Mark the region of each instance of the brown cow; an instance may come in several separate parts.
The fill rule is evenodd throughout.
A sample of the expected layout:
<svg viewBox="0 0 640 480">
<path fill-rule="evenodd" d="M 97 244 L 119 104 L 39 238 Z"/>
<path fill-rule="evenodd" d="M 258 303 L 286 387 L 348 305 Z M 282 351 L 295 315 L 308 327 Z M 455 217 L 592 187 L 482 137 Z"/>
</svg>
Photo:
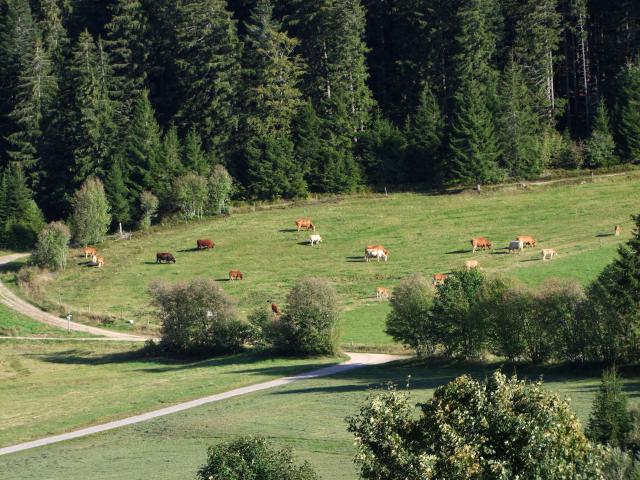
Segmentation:
<svg viewBox="0 0 640 480">
<path fill-rule="evenodd" d="M 389 297 L 389 292 L 387 288 L 383 287 L 377 287 L 376 291 L 376 295 L 377 299 L 384 299 Z"/>
<path fill-rule="evenodd" d="M 300 218 L 302 219 L 298 219 L 295 223 L 298 231 L 301 229 L 311 230 L 315 231 L 315 227 L 311 220 L 304 218 Z"/>
<path fill-rule="evenodd" d="M 90 256 L 92 257 L 96 255 L 97 255 L 97 250 L 96 248 L 91 246 L 88 246 L 83 249 L 84 256 L 85 254 L 85 259 L 86 259 Z"/>
<path fill-rule="evenodd" d="M 282 314 L 282 313 L 277 304 L 273 303 L 271 303 L 271 309 L 275 316 L 278 317 Z"/>
<path fill-rule="evenodd" d="M 208 239 L 198 239 L 197 242 L 197 248 L 198 250 L 203 249 L 213 249 L 215 245 L 215 244 L 212 240 Z"/>
<path fill-rule="evenodd" d="M 470 270 L 478 267 L 479 264 L 477 260 L 469 260 L 465 261 L 465 266 L 467 270 Z"/>
<path fill-rule="evenodd" d="M 433 285 L 443 285 L 445 282 L 448 276 L 449 275 L 441 273 L 437 273 L 433 275 Z"/>
<path fill-rule="evenodd" d="M 520 241 L 523 243 L 523 247 L 535 247 L 537 242 L 536 241 L 534 237 L 528 235 L 524 235 L 522 236 L 518 236 L 515 240 Z"/>
<path fill-rule="evenodd" d="M 232 270 L 230 271 L 229 272 L 229 279 L 230 281 L 237 280 L 243 280 L 243 275 L 241 271 L 237 270 Z"/>
<path fill-rule="evenodd" d="M 614 230 L 614 234 L 615 236 L 619 236 L 621 232 L 621 226 L 619 225 L 615 225 Z"/>
<path fill-rule="evenodd" d="M 172 253 L 166 252 L 158 252 L 156 255 L 156 263 L 176 263 L 176 260 Z"/>
<path fill-rule="evenodd" d="M 103 268 L 104 266 L 104 258 L 102 256 L 98 256 L 97 259 L 97 267 L 99 268 Z"/>
<path fill-rule="evenodd" d="M 492 245 L 490 241 L 485 237 L 478 237 L 471 239 L 470 242 L 473 248 L 473 253 L 475 253 L 478 248 L 483 249 L 491 249 Z"/>
</svg>

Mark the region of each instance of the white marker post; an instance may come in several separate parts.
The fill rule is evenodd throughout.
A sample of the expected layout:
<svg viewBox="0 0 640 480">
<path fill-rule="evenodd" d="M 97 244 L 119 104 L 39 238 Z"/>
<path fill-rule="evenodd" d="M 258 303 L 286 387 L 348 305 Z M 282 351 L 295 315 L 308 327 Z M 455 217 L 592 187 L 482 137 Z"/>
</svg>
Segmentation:
<svg viewBox="0 0 640 480">
<path fill-rule="evenodd" d="M 66 315 L 67 323 L 67 329 L 69 333 L 70 331 L 70 323 L 72 319 L 72 315 L 73 314 L 69 313 Z"/>
</svg>

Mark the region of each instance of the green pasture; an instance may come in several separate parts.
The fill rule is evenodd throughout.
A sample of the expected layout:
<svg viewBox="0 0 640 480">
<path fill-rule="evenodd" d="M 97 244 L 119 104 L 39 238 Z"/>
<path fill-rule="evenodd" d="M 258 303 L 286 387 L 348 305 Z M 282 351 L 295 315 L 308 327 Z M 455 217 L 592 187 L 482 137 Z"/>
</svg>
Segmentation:
<svg viewBox="0 0 640 480">
<path fill-rule="evenodd" d="M 514 188 L 488 193 L 470 193 L 439 195 L 406 194 L 355 196 L 342 199 L 328 199 L 173 226 L 159 226 L 128 241 L 110 241 L 98 247 L 107 262 L 103 270 L 88 266 L 76 251 L 67 270 L 46 284 L 44 304 L 63 303 L 74 311 L 110 314 L 118 319 L 111 328 L 127 329 L 124 320 L 135 319 L 134 329 L 155 328 L 155 320 L 149 313 L 147 288 L 150 282 L 157 279 L 173 282 L 201 276 L 217 279 L 222 287 L 235 297 L 243 314 L 272 300 L 283 305 L 288 290 L 300 276 L 326 276 L 334 282 L 344 303 L 344 343 L 378 346 L 389 342 L 382 329 L 387 308 L 380 305 L 374 296 L 377 285 L 391 288 L 407 275 L 417 271 L 429 275 L 462 267 L 465 260 L 476 258 L 485 272 L 514 276 L 530 284 L 538 284 L 548 278 L 557 277 L 587 283 L 615 256 L 617 246 L 630 235 L 630 215 L 640 212 L 640 181 L 635 176 L 606 179 L 580 185 L 532 187 L 525 191 Z M 539 247 L 526 250 L 522 255 L 508 254 L 504 248 L 511 239 L 520 234 L 532 234 L 539 240 Z M 308 232 L 296 232 L 294 222 L 299 217 L 311 217 L 325 241 L 319 246 L 308 246 Z M 389 262 L 363 262 L 364 245 L 382 243 L 390 250 Z M 470 253 L 469 238 L 479 235 L 490 237 L 496 247 L 490 252 Z M 176 255 L 177 264 L 155 264 L 155 253 L 159 251 L 170 251 Z M 215 250 L 194 251 L 197 238 L 212 238 L 216 243 Z M 556 260 L 543 262 L 540 257 L 540 247 L 555 248 L 559 253 Z M 227 282 L 229 269 L 239 269 L 246 275 L 243 281 Z M 622 237 L 612 236 L 614 224 L 622 224 Z"/>
<path fill-rule="evenodd" d="M 330 358 L 298 359 L 294 358 L 276 359 L 247 354 L 229 356 L 199 361 L 177 361 L 143 356 L 137 351 L 139 344 L 99 341 L 64 341 L 0 340 L 0 447 L 140 413 L 188 400 L 321 367 L 340 360 Z M 4 458 L 0 456 L 0 479 L 6 471 L 3 467 Z M 18 475 L 11 478 L 32 478 Z"/>
<path fill-rule="evenodd" d="M 85 337 L 89 335 L 81 332 L 71 332 L 38 322 L 12 310 L 3 304 L 0 304 L 0 336 L 24 336 L 47 337 L 61 337 L 68 338 L 79 337 Z"/>
<path fill-rule="evenodd" d="M 354 455 L 353 438 L 346 430 L 345 417 L 355 414 L 370 390 L 390 380 L 404 387 L 409 376 L 414 402 L 424 401 L 432 395 L 434 388 L 463 373 L 484 377 L 499 365 L 423 365 L 409 362 L 394 365 L 365 368 L 333 377 L 302 382 L 205 406 L 129 427 L 3 457 L 0 478 L 44 478 L 51 480 L 74 478 L 145 480 L 151 478 L 158 480 L 191 479 L 205 459 L 207 446 L 240 435 L 264 435 L 278 445 L 291 447 L 300 460 L 309 460 L 325 480 L 354 480 L 358 477 L 352 461 Z M 527 370 L 519 367 L 518 374 L 536 380 L 542 375 L 548 388 L 568 398 L 583 424 L 588 417 L 592 400 L 599 383 L 600 369 L 575 370 L 559 367 Z M 623 371 L 626 389 L 634 404 L 640 392 L 640 379 L 636 371 Z M 513 367 L 503 367 L 504 372 L 513 372 Z"/>
</svg>

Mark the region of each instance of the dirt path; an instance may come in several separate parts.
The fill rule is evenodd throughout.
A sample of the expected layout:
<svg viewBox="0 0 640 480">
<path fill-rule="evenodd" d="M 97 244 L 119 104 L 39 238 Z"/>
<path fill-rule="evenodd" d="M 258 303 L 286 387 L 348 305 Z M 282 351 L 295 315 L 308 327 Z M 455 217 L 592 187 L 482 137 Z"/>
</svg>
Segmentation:
<svg viewBox="0 0 640 480">
<path fill-rule="evenodd" d="M 18 297 L 0 282 L 0 302 L 12 309 L 30 318 L 39 322 L 63 329 L 69 328 L 71 330 L 90 334 L 108 339 L 124 341 L 145 341 L 149 338 L 147 337 L 113 331 L 96 327 L 89 326 L 74 322 L 68 322 L 64 319 L 43 311 Z M 14 261 L 29 255 L 27 254 L 13 254 L 0 257 L 0 266 Z"/>
<path fill-rule="evenodd" d="M 296 375 L 256 384 L 201 398 L 142 414 L 98 425 L 11 446 L 0 448 L 0 455 L 4 455 L 77 438 L 142 422 L 208 404 L 217 402 L 234 397 L 244 395 L 285 385 L 300 381 L 314 379 L 339 374 L 362 367 L 382 364 L 407 357 L 383 354 L 345 353 L 351 358 L 343 363 Z"/>
</svg>

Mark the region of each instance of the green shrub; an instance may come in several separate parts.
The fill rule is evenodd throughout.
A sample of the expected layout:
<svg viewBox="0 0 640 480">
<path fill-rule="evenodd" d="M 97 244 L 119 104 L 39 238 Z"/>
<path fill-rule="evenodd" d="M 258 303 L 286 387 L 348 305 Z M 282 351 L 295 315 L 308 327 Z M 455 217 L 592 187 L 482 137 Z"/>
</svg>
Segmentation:
<svg viewBox="0 0 640 480">
<path fill-rule="evenodd" d="M 640 463 L 629 453 L 617 447 L 603 449 L 603 471 L 604 477 L 608 480 L 640 480 Z"/>
<path fill-rule="evenodd" d="M 334 354 L 338 351 L 339 336 L 338 325 L 339 315 L 338 300 L 336 290 L 327 280 L 315 278 L 305 278 L 298 281 L 289 293 L 283 315 L 273 321 L 264 332 L 269 344 L 278 351 L 289 354 L 312 355 Z"/>
<path fill-rule="evenodd" d="M 201 218 L 205 211 L 209 196 L 208 183 L 206 178 L 193 173 L 189 173 L 180 177 L 176 178 L 173 184 L 171 199 L 174 207 L 178 209 L 185 220 L 191 220 L 195 218 Z"/>
<path fill-rule="evenodd" d="M 318 476 L 307 461 L 297 466 L 290 450 L 286 449 L 278 450 L 268 443 L 265 439 L 258 437 L 241 437 L 234 440 L 209 447 L 207 463 L 198 470 L 197 476 L 198 480 L 319 480 Z"/>
<path fill-rule="evenodd" d="M 478 479 L 488 479 L 603 480 L 599 452 L 583 435 L 580 424 L 567 403 L 543 387 L 541 382 L 531 384 L 496 372 L 485 381 L 477 381 L 466 375 L 436 389 L 432 399 L 421 405 L 418 416 L 408 394 L 393 390 L 370 398 L 357 415 L 348 419 L 349 429 L 355 436 L 357 451 L 356 461 L 360 468 L 361 478 L 369 480 Z"/>
<path fill-rule="evenodd" d="M 157 214 L 159 206 L 159 199 L 152 193 L 146 190 L 141 192 L 139 200 L 140 207 L 139 220 L 139 229 L 144 230 L 150 228 L 153 219 Z"/>
<path fill-rule="evenodd" d="M 238 318 L 234 301 L 211 279 L 195 279 L 188 282 L 184 282 L 173 285 L 157 282 L 150 285 L 150 293 L 152 297 L 152 303 L 157 309 L 157 313 L 161 321 L 161 346 L 169 352 L 181 354 L 220 354 L 240 351 L 245 343 L 250 338 L 251 326 Z"/>
<path fill-rule="evenodd" d="M 410 348 L 414 349 L 419 356 L 430 356 L 434 354 L 437 346 L 437 337 L 431 315 L 431 310 L 434 295 L 432 287 L 427 279 L 420 274 L 415 274 L 401 281 L 399 285 L 394 289 L 390 301 L 392 310 L 387 317 L 386 324 L 386 333 L 396 341 Z"/>
<path fill-rule="evenodd" d="M 212 211 L 215 214 L 221 214 L 230 213 L 230 198 L 233 191 L 233 179 L 224 166 L 218 164 L 214 166 L 208 179 L 209 191 L 209 199 Z"/>
<path fill-rule="evenodd" d="M 38 266 L 42 268 L 47 268 L 51 270 L 60 270 L 65 268 L 68 258 L 69 248 L 68 248 L 71 235 L 67 226 L 61 222 L 53 222 L 44 227 L 38 236 L 38 240 L 33 257 L 33 262 Z"/>
<path fill-rule="evenodd" d="M 622 388 L 622 383 L 614 368 L 603 372 L 600 388 L 594 399 L 592 410 L 585 432 L 588 438 L 595 442 L 612 446 L 624 447 L 628 436 L 632 429 L 632 419 L 628 409 L 628 399 Z"/>
<path fill-rule="evenodd" d="M 111 222 L 110 207 L 102 182 L 98 179 L 94 178 L 89 178 L 83 184 L 80 189 L 76 191 L 72 200 L 73 210 L 71 221 L 74 241 L 78 244 L 83 245 L 95 244 L 100 243 L 104 240 Z"/>
</svg>

